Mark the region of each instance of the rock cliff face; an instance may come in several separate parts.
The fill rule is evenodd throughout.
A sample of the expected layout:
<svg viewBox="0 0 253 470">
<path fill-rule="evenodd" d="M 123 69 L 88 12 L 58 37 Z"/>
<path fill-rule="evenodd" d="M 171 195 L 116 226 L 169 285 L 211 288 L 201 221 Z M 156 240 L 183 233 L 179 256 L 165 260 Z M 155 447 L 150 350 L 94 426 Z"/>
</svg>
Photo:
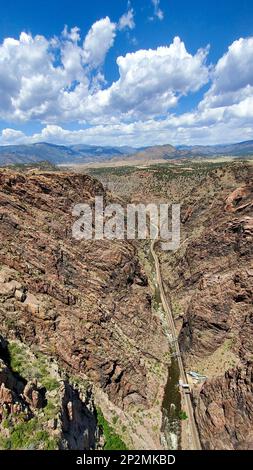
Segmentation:
<svg viewBox="0 0 253 470">
<path fill-rule="evenodd" d="M 134 245 L 125 241 L 77 241 L 72 238 L 72 225 L 76 219 L 72 215 L 73 206 L 81 202 L 93 205 L 95 196 L 107 197 L 101 184 L 89 176 L 63 173 L 36 173 L 22 174 L 7 170 L 0 173 L 0 266 L 0 306 L 1 334 L 8 340 L 18 340 L 33 350 L 55 358 L 62 367 L 77 376 L 85 374 L 91 382 L 102 389 L 114 404 L 125 410 L 137 405 L 148 408 L 153 398 L 150 394 L 147 361 L 151 360 L 160 361 L 167 348 L 167 343 L 158 319 L 151 313 L 151 299 L 146 278 L 139 263 Z M 64 417 L 64 432 L 71 448 L 79 445 L 78 439 L 74 445 L 69 428 Z M 152 386 L 156 391 L 158 381 L 153 373 Z M 77 397 L 73 391 L 73 401 L 80 408 Z M 73 412 L 64 405 L 65 414 Z M 83 424 L 71 423 L 72 429 Z M 66 394 L 72 394 L 68 388 Z"/>
<path fill-rule="evenodd" d="M 81 397 L 79 392 L 76 390 L 69 384 L 65 382 L 64 385 L 62 397 L 62 404 L 61 421 L 60 421 L 62 428 L 62 443 L 61 447 L 67 449 L 95 449 L 99 441 L 99 430 L 97 424 L 96 415 L 92 400 L 92 395 L 88 390 L 85 397 Z"/>
<path fill-rule="evenodd" d="M 196 402 L 196 417 L 200 433 L 203 446 L 206 449 L 217 449 L 238 450 L 253 449 L 253 431 L 252 427 L 253 405 L 253 362 L 243 362 L 239 367 L 226 371 L 224 375 L 208 381 L 202 388 Z"/>
<path fill-rule="evenodd" d="M 8 343 L 0 336 L 0 447 L 6 449 L 28 448 L 33 449 L 95 449 L 99 444 L 100 437 L 96 417 L 96 413 L 90 388 L 82 393 L 65 379 L 55 372 L 52 378 L 43 362 L 43 375 L 48 374 L 45 383 L 47 387 L 38 385 L 37 379 L 27 380 L 17 372 L 13 370 L 8 348 Z M 27 350 L 21 350 L 23 365 L 26 375 L 36 367 L 35 356 L 26 357 Z M 40 377 L 39 369 L 33 371 Z"/>
<path fill-rule="evenodd" d="M 168 291 L 171 295 L 174 312 L 178 319 L 178 328 L 182 324 L 179 340 L 187 369 L 199 371 L 208 377 L 203 386 L 195 391 L 196 418 L 203 447 L 207 449 L 241 449 L 253 446 L 252 422 L 253 418 L 252 387 L 253 346 L 252 338 L 253 329 L 253 244 L 253 202 L 252 167 L 243 164 L 229 170 L 214 171 L 207 179 L 186 198 L 182 208 L 183 232 L 186 241 L 179 251 L 168 260 L 168 255 L 162 253 L 164 277 L 167 281 Z"/>
</svg>

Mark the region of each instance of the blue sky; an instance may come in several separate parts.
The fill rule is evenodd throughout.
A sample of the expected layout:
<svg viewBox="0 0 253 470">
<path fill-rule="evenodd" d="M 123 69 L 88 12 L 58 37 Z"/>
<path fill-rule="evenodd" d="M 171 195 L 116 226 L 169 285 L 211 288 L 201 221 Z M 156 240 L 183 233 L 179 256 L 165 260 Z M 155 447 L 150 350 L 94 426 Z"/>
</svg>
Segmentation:
<svg viewBox="0 0 253 470">
<path fill-rule="evenodd" d="M 249 0 L 231 1 L 142 0 L 118 0 L 108 2 L 97 0 L 91 2 L 62 0 L 32 2 L 12 0 L 1 5 L 0 30 L 0 145 L 46 140 L 57 143 L 80 143 L 118 145 L 217 143 L 253 139 L 253 2 Z"/>
</svg>

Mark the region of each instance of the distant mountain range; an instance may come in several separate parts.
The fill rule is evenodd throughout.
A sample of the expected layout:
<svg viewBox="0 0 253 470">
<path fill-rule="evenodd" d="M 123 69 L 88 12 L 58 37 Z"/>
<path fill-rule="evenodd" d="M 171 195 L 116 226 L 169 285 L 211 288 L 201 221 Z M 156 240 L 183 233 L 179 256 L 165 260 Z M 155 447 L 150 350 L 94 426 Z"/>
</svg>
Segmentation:
<svg viewBox="0 0 253 470">
<path fill-rule="evenodd" d="M 202 146 L 198 145 L 194 146 L 178 146 L 177 149 L 180 150 L 189 151 L 193 155 L 200 155 L 206 156 L 215 155 L 248 156 L 253 156 L 253 140 L 249 140 L 251 141 L 246 141 L 238 143 L 232 144 L 226 144 L 206 146 Z"/>
<path fill-rule="evenodd" d="M 25 145 L 18 145 L 0 146 L 0 165 L 6 165 L 28 163 L 36 163 L 42 161 L 47 161 L 53 164 L 84 163 L 94 162 L 98 161 L 109 160 L 114 157 L 120 158 L 132 153 L 136 152 L 136 149 L 129 147 L 108 147 L 81 145 L 83 144 L 67 146 L 51 144 L 44 142 Z"/>
<path fill-rule="evenodd" d="M 117 147 L 106 146 L 78 145 L 73 145 L 67 146 L 50 144 L 45 142 L 26 145 L 20 145 L 0 146 L 0 166 L 27 163 L 37 163 L 41 161 L 47 161 L 55 165 L 100 162 L 113 160 L 142 161 L 156 160 L 160 159 L 164 160 L 185 158 L 219 156 L 217 155 L 241 157 L 253 156 L 253 140 L 234 144 L 207 146 L 179 146 L 175 147 L 171 145 L 154 146 L 139 148 L 135 148 L 127 146 Z"/>
</svg>

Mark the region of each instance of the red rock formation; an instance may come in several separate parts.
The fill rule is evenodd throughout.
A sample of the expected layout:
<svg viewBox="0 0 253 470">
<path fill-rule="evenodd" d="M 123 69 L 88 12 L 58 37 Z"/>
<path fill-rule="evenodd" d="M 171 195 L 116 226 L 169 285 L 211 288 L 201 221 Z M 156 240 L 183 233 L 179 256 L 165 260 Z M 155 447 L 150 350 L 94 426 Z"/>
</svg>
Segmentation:
<svg viewBox="0 0 253 470">
<path fill-rule="evenodd" d="M 246 186 L 235 189 L 227 198 L 226 201 L 225 210 L 231 212 L 236 212 L 241 210 L 246 207 L 245 206 L 244 201 L 252 192 L 252 188 L 249 186 Z M 245 205 L 252 205 L 252 202 L 247 202 L 249 203 Z"/>
<path fill-rule="evenodd" d="M 198 370 L 199 364 L 209 364 L 211 369 L 215 366 L 218 372 L 208 378 L 199 393 L 195 390 L 195 410 L 202 444 L 205 449 L 234 449 L 253 448 L 253 432 L 252 428 L 253 414 L 252 392 L 253 328 L 253 197 L 252 170 L 251 166 L 243 165 L 227 171 L 214 172 L 188 195 L 182 209 L 182 213 L 185 218 L 184 230 L 188 238 L 184 248 L 171 258 L 169 264 L 166 258 L 167 254 L 162 254 L 164 261 L 164 278 L 168 270 L 172 273 L 168 279 L 168 290 L 185 311 L 183 323 L 179 339 L 186 367 Z M 222 361 L 224 353 L 233 358 L 234 366 Z M 209 371 L 201 370 L 208 375 Z"/>
<path fill-rule="evenodd" d="M 222 377 L 207 382 L 202 388 L 200 393 L 196 399 L 196 416 L 204 448 L 212 450 L 232 450 L 234 449 L 239 450 L 248 449 L 253 450 L 253 430 L 252 426 L 253 406 L 253 363 L 251 362 L 229 371 Z"/>
<path fill-rule="evenodd" d="M 72 225 L 75 219 L 72 215 L 72 207 L 78 203 L 93 203 L 96 195 L 107 197 L 101 184 L 88 176 L 63 173 L 23 174 L 4 171 L 0 175 L 0 214 L 1 228 L 0 235 L 2 272 L 9 273 L 0 285 L 3 302 L 0 308 L 0 317 L 4 333 L 7 337 L 11 334 L 47 353 L 52 354 L 74 373 L 84 372 L 105 390 L 113 401 L 123 406 L 139 403 L 148 404 L 146 369 L 143 358 L 153 355 L 160 359 L 166 347 L 166 340 L 157 319 L 151 314 L 150 297 L 147 287 L 147 281 L 140 267 L 134 246 L 126 241 L 77 241 L 72 238 Z"/>
</svg>

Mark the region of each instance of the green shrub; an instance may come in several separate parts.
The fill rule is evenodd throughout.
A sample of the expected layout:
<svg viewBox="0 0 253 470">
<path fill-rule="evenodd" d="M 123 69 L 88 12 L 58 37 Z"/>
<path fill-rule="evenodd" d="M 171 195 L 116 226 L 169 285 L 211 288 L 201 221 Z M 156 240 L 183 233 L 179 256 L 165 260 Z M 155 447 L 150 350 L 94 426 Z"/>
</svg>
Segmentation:
<svg viewBox="0 0 253 470">
<path fill-rule="evenodd" d="M 112 421 L 113 425 L 116 425 L 118 421 L 118 416 L 113 416 Z"/>
<path fill-rule="evenodd" d="M 26 422 L 22 422 L 15 425 L 11 431 L 10 429 L 10 436 L 7 438 L 0 438 L 0 448 L 7 450 L 20 450 L 34 448 L 32 449 L 37 449 L 54 450 L 58 448 L 58 443 L 56 439 L 50 437 L 49 433 L 41 428 L 40 430 L 41 425 L 37 419 L 38 418 L 33 418 Z"/>
<path fill-rule="evenodd" d="M 180 420 L 184 420 L 188 419 L 188 417 L 185 411 L 181 410 L 179 413 L 179 418 Z"/>
<path fill-rule="evenodd" d="M 119 436 L 114 431 L 104 417 L 101 410 L 98 407 L 97 412 L 97 419 L 98 425 L 102 432 L 103 432 L 104 440 L 105 438 L 104 450 L 127 450 L 127 448 L 125 444 Z"/>
<path fill-rule="evenodd" d="M 2 426 L 4 429 L 8 429 L 10 426 L 10 424 L 8 420 L 6 419 L 2 422 Z"/>
<path fill-rule="evenodd" d="M 9 343 L 8 345 L 8 349 L 10 356 L 10 365 L 13 371 L 22 374 L 23 369 L 24 353 L 23 349 L 18 345 L 15 343 Z"/>
<path fill-rule="evenodd" d="M 42 384 L 47 390 L 48 391 L 53 391 L 58 389 L 59 387 L 59 383 L 56 379 L 48 377 L 45 378 L 40 380 Z"/>
</svg>

